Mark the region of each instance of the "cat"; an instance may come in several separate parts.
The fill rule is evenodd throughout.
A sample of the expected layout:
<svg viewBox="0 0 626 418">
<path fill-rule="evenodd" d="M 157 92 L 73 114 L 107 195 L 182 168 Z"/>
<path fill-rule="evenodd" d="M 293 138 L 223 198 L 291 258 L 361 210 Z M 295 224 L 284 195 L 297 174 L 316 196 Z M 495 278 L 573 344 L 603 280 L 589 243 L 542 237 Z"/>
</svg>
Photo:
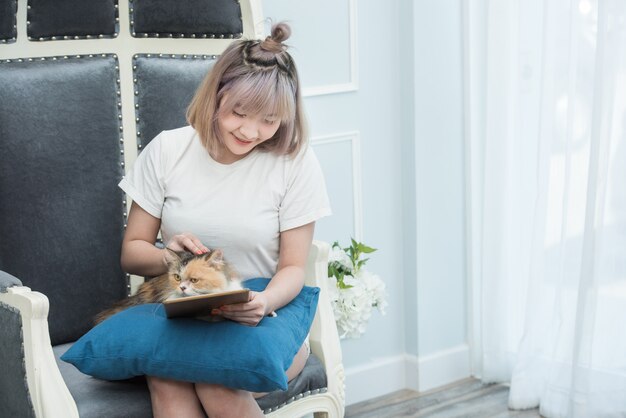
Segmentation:
<svg viewBox="0 0 626 418">
<path fill-rule="evenodd" d="M 160 303 L 167 300 L 226 291 L 242 289 L 241 282 L 234 270 L 224 259 L 222 250 L 216 249 L 201 255 L 196 255 L 186 252 L 177 252 L 167 249 L 170 255 L 168 262 L 168 272 L 162 275 L 149 280 L 140 285 L 136 294 L 116 303 L 110 308 L 98 314 L 94 319 L 96 325 L 113 315 L 132 306 L 150 303 Z"/>
</svg>

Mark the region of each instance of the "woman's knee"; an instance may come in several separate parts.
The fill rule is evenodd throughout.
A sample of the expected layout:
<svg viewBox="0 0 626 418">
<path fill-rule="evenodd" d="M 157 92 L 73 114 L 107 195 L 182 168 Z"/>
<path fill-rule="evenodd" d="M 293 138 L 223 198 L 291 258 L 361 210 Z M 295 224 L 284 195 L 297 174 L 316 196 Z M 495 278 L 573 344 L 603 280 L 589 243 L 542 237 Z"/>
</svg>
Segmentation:
<svg viewBox="0 0 626 418">
<path fill-rule="evenodd" d="M 200 383 L 195 383 L 196 392 L 205 410 L 210 417 L 253 417 L 262 416 L 262 412 L 249 391 L 233 389 L 221 385 Z"/>
<path fill-rule="evenodd" d="M 150 392 L 153 409 L 155 417 L 174 417 L 176 413 L 184 413 L 184 416 L 193 417 L 205 417 L 201 405 L 194 388 L 194 384 L 190 383 L 155 377 L 147 377 L 148 385 Z"/>
<path fill-rule="evenodd" d="M 166 396 L 172 396 L 191 395 L 195 397 L 194 385 L 191 383 L 184 382 L 156 377 L 147 377 L 148 386 L 150 390 L 151 394 Z"/>
<path fill-rule="evenodd" d="M 246 393 L 243 391 L 229 388 L 218 384 L 196 383 L 195 386 L 195 390 L 197 395 L 203 403 L 209 402 L 213 405 L 227 403 L 226 401 L 234 400 L 241 397 Z"/>
</svg>

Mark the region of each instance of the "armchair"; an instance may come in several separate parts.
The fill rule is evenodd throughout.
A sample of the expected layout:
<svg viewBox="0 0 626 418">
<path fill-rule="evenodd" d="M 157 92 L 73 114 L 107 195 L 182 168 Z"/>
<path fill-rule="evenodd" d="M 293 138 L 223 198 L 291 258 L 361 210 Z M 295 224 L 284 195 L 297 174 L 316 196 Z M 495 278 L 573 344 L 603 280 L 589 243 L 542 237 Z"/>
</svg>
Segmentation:
<svg viewBox="0 0 626 418">
<path fill-rule="evenodd" d="M 142 380 L 118 382 L 100 381 L 84 375 L 71 366 L 60 361 L 59 357 L 72 343 L 52 347 L 48 327 L 49 300 L 45 295 L 22 285 L 19 279 L 5 272 L 0 271 L 0 321 L 5 337 L 0 345 L 5 372 L 0 379 L 1 415 L 27 417 L 94 417 L 151 416 L 150 400 L 146 385 Z M 317 313 L 310 334 L 311 349 L 313 354 L 301 376 L 290 382 L 288 391 L 274 391 L 258 401 L 267 417 L 293 418 L 312 413 L 317 417 L 343 417 L 344 398 L 343 379 L 343 369 L 338 337 L 330 304 L 327 293 L 326 270 L 328 247 L 327 243 L 313 242 L 307 266 L 307 285 L 321 287 Z"/>
<path fill-rule="evenodd" d="M 255 35 L 252 22 L 258 21 L 259 1 L 210 2 L 233 14 L 231 35 L 218 35 L 203 27 L 203 40 L 187 41 L 188 34 L 171 34 L 176 28 L 156 32 L 137 17 L 152 17 L 153 10 L 139 9 L 140 2 L 121 1 L 118 9 L 129 9 L 137 19 L 129 22 L 129 14 L 107 9 L 110 3 L 78 2 L 101 16 L 97 21 L 111 21 L 107 27 L 91 28 L 81 12 L 65 16 L 71 24 L 53 18 L 55 6 L 28 7 L 29 26 L 25 14 L 16 14 L 17 23 L 28 29 L 28 43 L 20 32 L 17 41 L 0 44 L 0 243 L 0 405 L 0 417 L 152 417 L 149 394 L 143 379 L 115 382 L 96 380 L 58 359 L 69 346 L 90 328 L 93 315 L 130 293 L 130 278 L 121 270 L 119 259 L 128 203 L 117 184 L 137 152 L 123 138 L 137 136 L 139 152 L 155 132 L 184 124 L 184 107 L 214 57 L 195 52 L 206 49 L 218 54 L 228 38 Z M 287 392 L 273 392 L 257 401 L 268 417 L 296 417 L 313 412 L 316 416 L 342 417 L 344 404 L 343 371 L 339 341 L 326 286 L 327 245 L 317 241 L 312 248 L 307 269 L 307 284 L 321 288 L 317 313 L 310 333 L 312 356 L 303 373 L 291 382 Z M 208 10 L 188 10 L 195 23 L 203 26 L 207 19 L 195 18 L 199 12 L 220 16 Z M 165 31 L 178 41 L 152 39 Z M 19 0 L 19 10 L 27 10 L 27 1 Z M 147 54 L 154 49 L 168 54 Z"/>
</svg>

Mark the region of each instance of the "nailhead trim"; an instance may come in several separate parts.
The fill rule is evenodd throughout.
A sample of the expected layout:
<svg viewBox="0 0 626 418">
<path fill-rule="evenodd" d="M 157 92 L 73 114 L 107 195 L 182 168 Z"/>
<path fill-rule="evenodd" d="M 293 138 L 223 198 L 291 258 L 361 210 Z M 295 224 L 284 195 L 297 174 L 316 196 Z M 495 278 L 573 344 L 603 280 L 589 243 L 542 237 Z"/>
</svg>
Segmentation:
<svg viewBox="0 0 626 418">
<path fill-rule="evenodd" d="M 179 54 L 148 53 L 147 53 L 145 54 L 135 54 L 133 57 L 133 63 L 132 67 L 133 75 L 134 95 L 135 119 L 136 123 L 140 123 L 139 114 L 139 103 L 138 99 L 139 93 L 137 85 L 138 84 L 137 67 L 137 58 L 152 58 L 156 59 L 160 58 L 173 59 L 193 59 L 216 60 L 218 56 L 216 55 L 201 55 Z M 137 126 L 136 133 L 137 148 L 139 152 L 142 150 L 141 134 Z"/>
<path fill-rule="evenodd" d="M 136 32 L 134 26 L 134 19 L 133 15 L 134 9 L 132 4 L 134 0 L 129 0 L 129 10 L 130 32 L 132 37 L 139 38 L 180 38 L 203 39 L 235 39 L 243 37 L 243 33 L 218 34 L 212 33 L 203 33 L 205 32 L 188 34 L 184 33 L 154 33 Z M 243 18 L 240 12 L 239 18 L 243 22 Z M 237 4 L 241 4 L 239 0 L 235 0 Z M 239 9 L 241 12 L 241 7 Z"/>
<path fill-rule="evenodd" d="M 325 386 L 324 388 L 316 389 L 304 392 L 296 395 L 290 398 L 285 402 L 277 406 L 268 408 L 263 411 L 264 414 L 268 414 L 276 411 L 295 401 L 305 398 L 309 396 L 327 392 L 328 389 Z"/>
<path fill-rule="evenodd" d="M 106 38 L 116 38 L 119 34 L 119 7 L 118 0 L 115 0 L 114 6 L 115 12 L 115 29 L 113 34 L 99 34 L 77 35 L 64 35 L 41 37 L 35 38 L 28 35 L 28 41 L 46 41 L 69 40 L 101 39 Z M 27 27 L 31 24 L 30 20 L 32 7 L 29 3 L 27 6 Z"/>
<path fill-rule="evenodd" d="M 117 89 L 116 94 L 120 99 L 121 93 L 120 89 L 119 68 L 119 60 L 117 54 L 91 54 L 87 55 L 69 55 L 48 57 L 28 58 L 23 58 L 0 60 L 0 65 L 3 63 L 20 62 L 49 61 L 53 61 L 75 59 L 83 59 L 106 58 L 111 57 L 115 59 L 115 70 L 118 74 L 118 78 L 116 78 Z M 124 144 L 122 119 L 122 104 L 119 98 L 117 103 L 118 113 L 119 138 L 120 164 L 124 175 L 125 168 L 124 155 Z M 126 197 L 124 197 L 121 203 L 121 207 L 123 216 L 123 224 L 125 230 L 127 226 Z M 130 294 L 130 275 L 126 273 L 126 282 L 129 296 Z"/>
<path fill-rule="evenodd" d="M 14 21 L 13 29 L 14 27 L 16 34 L 17 32 L 17 16 L 18 0 L 14 0 L 15 6 L 15 8 L 16 12 L 13 17 L 13 23 Z M 0 39 L 0 44 L 7 44 L 16 42 L 16 38 L 15 36 L 10 38 Z"/>
</svg>

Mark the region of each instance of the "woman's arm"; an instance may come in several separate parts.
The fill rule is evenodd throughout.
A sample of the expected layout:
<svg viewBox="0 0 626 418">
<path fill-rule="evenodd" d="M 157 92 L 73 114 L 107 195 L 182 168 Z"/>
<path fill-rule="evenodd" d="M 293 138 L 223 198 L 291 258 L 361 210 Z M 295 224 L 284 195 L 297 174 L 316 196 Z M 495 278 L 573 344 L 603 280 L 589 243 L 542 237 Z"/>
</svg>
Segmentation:
<svg viewBox="0 0 626 418">
<path fill-rule="evenodd" d="M 297 296 L 302 289 L 305 281 L 305 267 L 313 238 L 315 222 L 306 225 L 285 231 L 280 234 L 280 245 L 279 260 L 276 273 L 263 293 L 265 294 L 268 304 L 265 314 L 272 312 L 286 305 Z"/>
<path fill-rule="evenodd" d="M 154 244 L 156 241 L 161 222 L 159 218 L 154 217 L 133 201 L 128 217 L 127 226 L 122 244 L 121 264 L 123 270 L 129 273 L 147 276 L 157 276 L 166 272 L 167 268 L 166 261 L 169 253 L 165 250 L 157 248 Z M 176 235 L 167 243 L 167 247 L 175 251 L 187 251 L 198 254 L 207 253 L 208 249 L 194 235 L 187 233 Z"/>
<path fill-rule="evenodd" d="M 154 244 L 156 241 L 161 222 L 159 218 L 154 217 L 134 202 L 133 202 L 128 216 L 127 225 L 122 244 L 121 261 L 122 269 L 128 273 L 149 276 L 157 276 L 166 272 L 166 265 L 164 260 L 165 251 L 156 247 Z"/>
<path fill-rule="evenodd" d="M 225 317 L 249 325 L 256 325 L 263 317 L 287 304 L 297 296 L 303 287 L 305 279 L 305 267 L 314 232 L 314 222 L 285 231 L 280 234 L 280 242 L 279 259 L 276 273 L 264 291 L 259 293 L 252 292 L 251 299 L 247 304 L 228 305 L 221 308 L 221 314 Z"/>
</svg>

